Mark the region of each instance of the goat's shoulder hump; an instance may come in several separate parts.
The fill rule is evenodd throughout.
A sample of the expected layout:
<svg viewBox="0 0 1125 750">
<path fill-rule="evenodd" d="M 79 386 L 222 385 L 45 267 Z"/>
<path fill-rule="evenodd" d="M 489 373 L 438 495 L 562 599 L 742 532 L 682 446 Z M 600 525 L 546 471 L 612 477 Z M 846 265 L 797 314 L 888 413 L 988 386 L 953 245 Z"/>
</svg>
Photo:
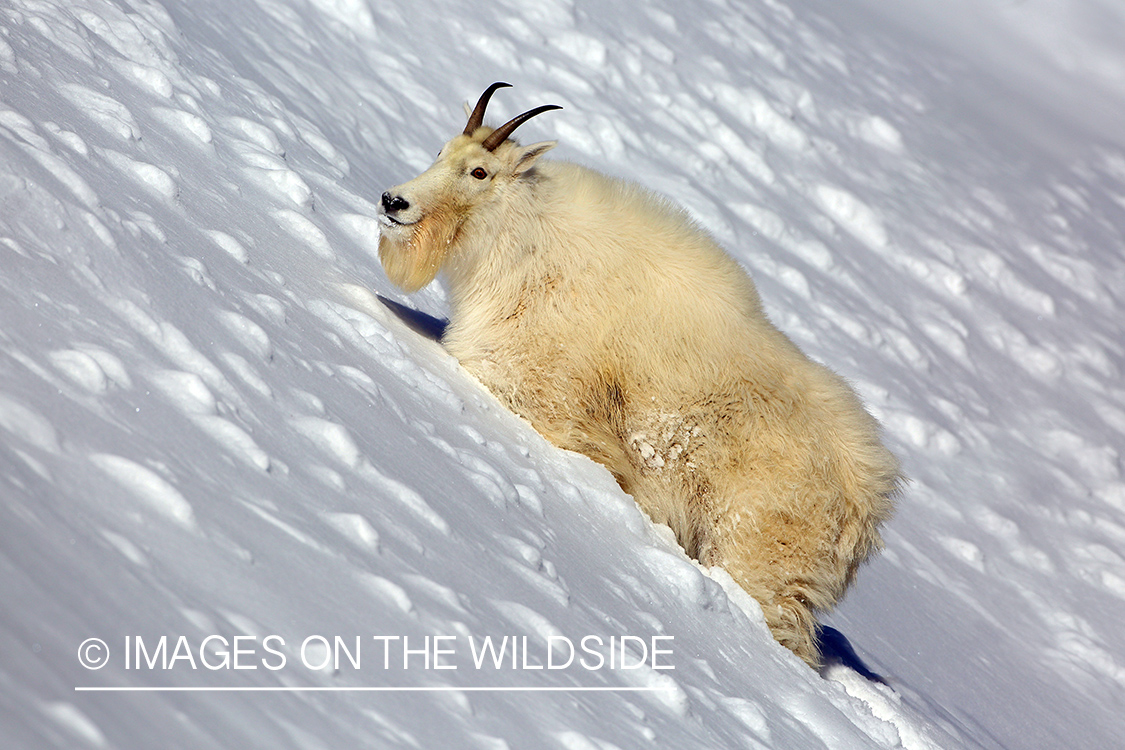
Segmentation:
<svg viewBox="0 0 1125 750">
<path fill-rule="evenodd" d="M 699 228 L 684 209 L 665 197 L 632 180 L 609 175 L 585 166 L 566 161 L 551 161 L 545 165 L 551 178 L 556 184 L 566 203 L 571 206 L 580 205 L 614 213 L 622 212 L 647 222 L 676 225 L 684 229 L 699 231 Z"/>
</svg>

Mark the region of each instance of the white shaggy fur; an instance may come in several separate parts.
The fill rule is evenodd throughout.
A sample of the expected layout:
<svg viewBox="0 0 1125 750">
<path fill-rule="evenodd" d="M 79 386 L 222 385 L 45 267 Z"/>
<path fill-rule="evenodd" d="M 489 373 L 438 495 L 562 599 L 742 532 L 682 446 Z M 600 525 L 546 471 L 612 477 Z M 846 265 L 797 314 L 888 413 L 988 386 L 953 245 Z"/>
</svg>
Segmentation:
<svg viewBox="0 0 1125 750">
<path fill-rule="evenodd" d="M 862 561 L 881 545 L 877 527 L 890 516 L 899 477 L 897 461 L 879 441 L 877 425 L 842 378 L 804 356 L 764 315 L 754 285 L 746 273 L 679 209 L 641 188 L 576 165 L 538 159 L 553 143 L 523 147 L 508 139 L 490 152 L 480 145 L 493 129 L 483 126 L 451 140 L 425 174 L 386 193 L 379 255 L 391 280 L 411 292 L 445 271 L 452 310 L 444 344 L 468 371 L 557 446 L 582 453 L 604 464 L 654 521 L 669 524 L 687 553 L 706 565 L 720 565 L 761 604 L 774 637 L 811 665 L 818 664 L 814 611 L 828 609 L 840 599 Z"/>
</svg>

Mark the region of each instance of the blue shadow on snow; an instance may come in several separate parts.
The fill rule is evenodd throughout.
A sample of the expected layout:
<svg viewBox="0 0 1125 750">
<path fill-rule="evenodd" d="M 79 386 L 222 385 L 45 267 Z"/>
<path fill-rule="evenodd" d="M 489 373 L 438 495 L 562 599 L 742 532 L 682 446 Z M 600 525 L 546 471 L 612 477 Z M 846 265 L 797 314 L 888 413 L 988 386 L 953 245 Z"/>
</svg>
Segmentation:
<svg viewBox="0 0 1125 750">
<path fill-rule="evenodd" d="M 440 341 L 448 324 L 447 320 L 437 318 L 377 294 L 378 299 L 407 326 L 419 334 L 436 341 Z"/>
</svg>

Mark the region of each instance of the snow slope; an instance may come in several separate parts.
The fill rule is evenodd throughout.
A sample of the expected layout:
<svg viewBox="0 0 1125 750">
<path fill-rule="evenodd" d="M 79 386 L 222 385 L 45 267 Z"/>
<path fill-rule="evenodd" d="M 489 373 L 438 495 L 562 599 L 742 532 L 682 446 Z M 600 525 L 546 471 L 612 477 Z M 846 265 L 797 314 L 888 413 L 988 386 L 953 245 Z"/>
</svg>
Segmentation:
<svg viewBox="0 0 1125 750">
<path fill-rule="evenodd" d="M 610 748 L 655 747 L 1114 747 L 1125 743 L 1125 527 L 1123 339 L 1125 152 L 1112 129 L 1125 57 L 1100 0 L 1038 0 L 995 11 L 1006 41 L 989 54 L 942 34 L 966 28 L 958 3 L 920 30 L 872 4 L 796 0 L 624 2 L 365 3 L 360 0 L 4 1 L 0 11 L 0 730 L 4 747 L 317 747 Z M 601 467 L 548 445 L 372 294 L 442 317 L 440 285 L 404 299 L 378 269 L 374 202 L 384 188 L 415 175 L 463 123 L 460 105 L 496 79 L 514 83 L 490 107 L 496 120 L 544 102 L 566 107 L 528 124 L 524 138 L 559 138 L 557 154 L 635 179 L 686 205 L 755 276 L 770 314 L 804 349 L 855 381 L 913 479 L 885 536 L 889 546 L 830 620 L 890 686 L 869 682 L 841 665 L 816 675 L 770 639 L 757 608 L 718 571 L 703 571 L 642 516 Z M 1080 66 L 1054 55 L 1050 85 L 1029 86 L 1020 60 L 1044 60 L 1043 12 L 1068 12 L 1061 49 L 1097 52 Z M 514 662 L 474 664 L 474 645 L 509 636 L 530 649 Z M 583 638 L 606 663 L 562 663 Z M 333 667 L 319 637 L 362 653 Z M 609 639 L 625 636 L 627 669 L 609 665 Z M 89 638 L 104 639 L 109 664 L 92 671 L 78 661 L 106 656 Z"/>
</svg>

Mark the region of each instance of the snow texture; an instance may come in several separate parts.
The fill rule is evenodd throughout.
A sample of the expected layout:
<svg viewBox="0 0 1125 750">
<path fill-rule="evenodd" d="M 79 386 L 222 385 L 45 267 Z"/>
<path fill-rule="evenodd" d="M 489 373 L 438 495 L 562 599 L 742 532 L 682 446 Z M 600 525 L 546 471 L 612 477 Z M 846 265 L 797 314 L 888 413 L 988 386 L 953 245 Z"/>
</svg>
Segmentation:
<svg viewBox="0 0 1125 750">
<path fill-rule="evenodd" d="M 1125 54 L 1122 10 L 1107 0 L 872 3 L 868 0 L 684 0 L 627 4 L 572 0 L 388 3 L 359 0 L 5 0 L 0 10 L 0 743 L 7 748 L 796 748 L 1125 747 L 1125 335 Z M 817 675 L 770 639 L 757 606 L 720 570 L 701 570 L 594 463 L 551 447 L 460 369 L 435 340 L 447 304 L 440 283 L 407 299 L 388 284 L 376 260 L 376 201 L 384 188 L 413 177 L 463 124 L 461 104 L 496 79 L 515 83 L 491 105 L 496 121 L 545 102 L 566 107 L 528 125 L 527 139 L 558 138 L 558 154 L 643 183 L 684 205 L 755 277 L 771 317 L 808 352 L 854 381 L 913 479 L 886 534 L 887 548 L 829 620 L 883 683 L 836 662 Z"/>
</svg>

